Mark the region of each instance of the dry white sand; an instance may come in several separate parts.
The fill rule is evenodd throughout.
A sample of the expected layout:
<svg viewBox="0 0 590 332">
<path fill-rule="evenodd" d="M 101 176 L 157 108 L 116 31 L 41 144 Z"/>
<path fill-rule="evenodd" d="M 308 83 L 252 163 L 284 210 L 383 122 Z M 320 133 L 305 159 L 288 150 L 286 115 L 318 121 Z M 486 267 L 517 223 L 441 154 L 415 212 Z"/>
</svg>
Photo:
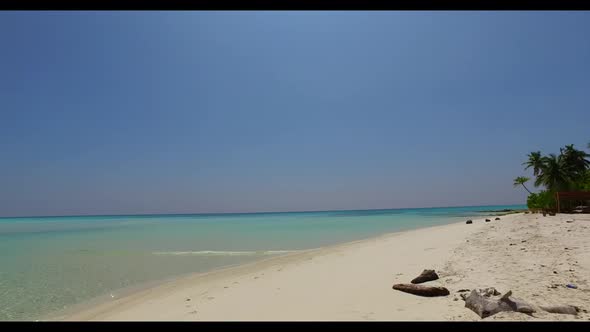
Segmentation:
<svg viewBox="0 0 590 332">
<path fill-rule="evenodd" d="M 390 234 L 376 238 L 277 258 L 202 275 L 190 276 L 57 318 L 67 320 L 133 320 L 276 321 L 321 320 L 325 321 L 390 320 L 481 320 L 477 315 L 465 307 L 457 292 L 460 289 L 494 287 L 502 293 L 512 289 L 514 295 L 533 304 L 571 304 L 586 310 L 590 308 L 590 215 L 558 215 L 554 217 L 526 214 L 503 216 L 500 221 L 485 222 L 481 219 L 475 219 L 473 224 L 460 223 Z M 394 283 L 408 283 L 425 268 L 435 269 L 441 278 L 424 285 L 440 285 L 449 289 L 451 296 L 427 298 L 396 291 L 391 288 Z M 581 312 L 578 316 L 541 313 L 530 316 L 520 313 L 499 313 L 484 320 L 590 320 L 588 312 Z M 577 285 L 579 289 L 570 289 L 563 286 L 569 283 Z"/>
</svg>

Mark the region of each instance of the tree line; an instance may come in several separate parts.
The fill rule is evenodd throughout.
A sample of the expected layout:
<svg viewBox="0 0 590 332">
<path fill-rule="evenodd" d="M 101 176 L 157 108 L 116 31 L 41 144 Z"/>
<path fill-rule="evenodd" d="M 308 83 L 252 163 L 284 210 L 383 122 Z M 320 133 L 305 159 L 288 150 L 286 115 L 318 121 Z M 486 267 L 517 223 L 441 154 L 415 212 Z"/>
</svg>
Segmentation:
<svg viewBox="0 0 590 332">
<path fill-rule="evenodd" d="M 556 204 L 554 196 L 556 192 L 565 191 L 590 191 L 590 161 L 587 159 L 590 155 L 585 151 L 576 149 L 573 144 L 560 148 L 560 152 L 558 155 L 551 153 L 545 156 L 539 151 L 532 152 L 527 155 L 528 160 L 524 162 L 525 170 L 532 168 L 535 177 L 534 186 L 538 187 L 542 186 L 544 189 L 537 193 L 532 193 L 525 184 L 531 179 L 527 177 L 521 176 L 514 179 L 514 186 L 522 186 L 529 194 L 527 201 L 528 208 L 534 211 L 539 210 L 553 210 Z M 590 150 L 590 144 L 589 142 L 586 149 Z"/>
</svg>

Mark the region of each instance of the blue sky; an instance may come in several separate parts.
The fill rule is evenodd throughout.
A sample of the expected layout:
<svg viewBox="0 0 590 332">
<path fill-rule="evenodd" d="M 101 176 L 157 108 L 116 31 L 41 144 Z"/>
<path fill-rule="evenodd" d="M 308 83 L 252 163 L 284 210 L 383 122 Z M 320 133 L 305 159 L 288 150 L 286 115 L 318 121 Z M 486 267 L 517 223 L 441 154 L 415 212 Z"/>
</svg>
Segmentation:
<svg viewBox="0 0 590 332">
<path fill-rule="evenodd" d="M 583 12 L 1 12 L 0 17 L 0 216 L 88 214 L 225 212 L 355 209 L 525 203 L 525 191 L 511 186 L 514 176 L 531 174 L 520 166 L 529 151 L 557 152 L 566 143 L 584 147 L 590 140 L 590 13 Z"/>
</svg>

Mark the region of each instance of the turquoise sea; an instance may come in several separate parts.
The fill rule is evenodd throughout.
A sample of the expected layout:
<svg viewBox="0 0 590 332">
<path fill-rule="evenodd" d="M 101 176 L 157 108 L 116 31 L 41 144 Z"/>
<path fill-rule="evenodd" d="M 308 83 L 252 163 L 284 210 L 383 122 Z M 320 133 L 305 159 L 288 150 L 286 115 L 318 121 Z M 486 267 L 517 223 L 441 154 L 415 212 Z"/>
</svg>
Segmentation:
<svg viewBox="0 0 590 332">
<path fill-rule="evenodd" d="M 165 215 L 88 216 L 0 218 L 0 320 L 32 320 L 79 303 L 132 286 L 165 279 L 189 273 L 209 271 L 213 269 L 279 255 L 295 251 L 314 248 L 367 238 L 391 232 L 450 223 L 488 214 L 482 210 L 525 209 L 524 205 L 435 208 L 275 213 Z"/>
</svg>

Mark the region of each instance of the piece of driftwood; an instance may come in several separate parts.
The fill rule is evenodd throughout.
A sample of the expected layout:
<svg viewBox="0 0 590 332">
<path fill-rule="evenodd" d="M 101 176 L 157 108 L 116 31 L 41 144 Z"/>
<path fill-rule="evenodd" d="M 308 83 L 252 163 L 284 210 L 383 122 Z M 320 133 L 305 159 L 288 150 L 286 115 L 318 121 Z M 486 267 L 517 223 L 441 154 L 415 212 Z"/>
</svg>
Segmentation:
<svg viewBox="0 0 590 332">
<path fill-rule="evenodd" d="M 461 295 L 465 300 L 465 306 L 478 314 L 482 319 L 493 315 L 499 312 L 506 311 L 512 311 L 524 313 L 530 315 L 536 312 L 533 306 L 521 299 L 512 296 L 512 291 L 509 291 L 499 298 L 493 298 L 491 297 L 498 294 L 494 288 L 485 288 L 487 289 L 474 290 L 467 296 Z M 569 305 L 552 305 L 550 306 L 543 306 L 537 307 L 543 310 L 550 313 L 577 315 L 580 311 L 580 307 Z"/>
<path fill-rule="evenodd" d="M 479 293 L 484 296 L 489 297 L 499 295 L 501 295 L 502 294 L 493 287 L 487 287 L 489 288 L 479 289 Z"/>
<path fill-rule="evenodd" d="M 444 287 L 436 287 L 420 285 L 412 284 L 394 284 L 392 288 L 400 291 L 420 296 L 429 297 L 446 296 L 451 293 Z"/>
<path fill-rule="evenodd" d="M 420 275 L 412 280 L 411 281 L 412 284 L 418 284 L 439 279 L 439 277 L 434 270 L 429 269 L 425 269 Z"/>
<path fill-rule="evenodd" d="M 465 307 L 473 311 L 477 314 L 482 318 L 485 318 L 493 315 L 499 312 L 506 311 L 511 311 L 510 307 L 507 303 L 492 299 L 483 295 L 476 290 L 472 290 L 470 294 L 465 297 Z"/>
<path fill-rule="evenodd" d="M 475 290 L 473 291 L 475 291 L 482 296 L 486 297 L 490 297 L 496 295 L 500 295 L 500 294 L 495 288 L 491 287 L 483 289 Z M 464 293 L 466 292 L 470 292 L 470 289 L 462 289 L 458 291 L 461 297 L 465 302 L 466 298 L 471 294 L 469 293 Z"/>
<path fill-rule="evenodd" d="M 578 307 L 569 305 L 554 305 L 552 306 L 540 306 L 541 309 L 550 313 L 565 314 L 577 315 L 580 310 Z"/>
<path fill-rule="evenodd" d="M 531 305 L 522 300 L 517 298 L 511 297 L 513 291 L 509 291 L 501 297 L 500 300 L 501 301 L 508 304 L 513 311 L 519 312 L 527 314 L 531 314 L 535 312 L 535 311 Z"/>
<path fill-rule="evenodd" d="M 477 291 L 473 290 L 469 295 L 465 297 L 465 307 L 470 309 L 480 316 L 482 319 L 504 311 L 514 311 L 524 313 L 529 315 L 535 312 L 532 306 L 520 299 L 511 297 L 512 293 L 511 290 L 498 299 L 492 298 L 492 295 L 497 291 L 491 287 L 486 289 Z"/>
</svg>

